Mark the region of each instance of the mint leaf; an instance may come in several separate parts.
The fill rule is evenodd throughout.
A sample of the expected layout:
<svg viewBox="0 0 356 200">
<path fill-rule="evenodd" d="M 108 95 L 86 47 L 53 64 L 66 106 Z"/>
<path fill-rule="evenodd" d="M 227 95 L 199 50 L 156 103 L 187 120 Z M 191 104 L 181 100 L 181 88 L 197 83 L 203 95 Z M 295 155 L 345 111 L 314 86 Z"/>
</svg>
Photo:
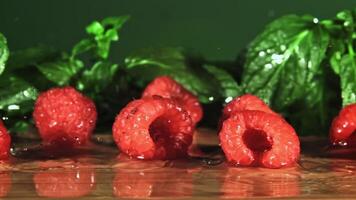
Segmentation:
<svg viewBox="0 0 356 200">
<path fill-rule="evenodd" d="M 208 103 L 222 97 L 217 88 L 220 88 L 218 81 L 209 73 L 203 68 L 198 66 L 194 67 L 189 65 L 189 61 L 181 48 L 161 48 L 159 49 L 146 49 L 132 56 L 126 58 L 125 62 L 128 73 L 135 79 L 134 84 L 138 85 L 139 87 L 144 88 L 148 82 L 154 79 L 155 77 L 163 75 L 169 75 L 178 82 L 193 93 L 198 96 L 199 100 L 204 103 Z"/>
<path fill-rule="evenodd" d="M 209 65 L 205 65 L 204 68 L 218 80 L 222 93 L 223 97 L 225 98 L 225 102 L 227 103 L 233 99 L 235 97 L 243 94 L 241 89 L 237 83 L 234 79 L 229 73 L 222 69 L 215 66 Z"/>
<path fill-rule="evenodd" d="M 78 60 L 70 61 L 62 60 L 64 61 L 59 61 L 40 64 L 36 66 L 41 73 L 49 80 L 54 82 L 55 83 L 60 86 L 67 85 L 73 76 L 77 74 L 79 70 L 83 68 L 83 64 L 82 62 Z"/>
<path fill-rule="evenodd" d="M 340 78 L 341 94 L 343 106 L 345 106 L 356 102 L 356 59 L 355 55 L 347 54 L 348 55 L 343 55 L 340 59 L 334 58 L 338 60 L 333 63 L 334 67 L 332 68 L 336 68 L 338 69 L 337 74 L 339 74 Z M 339 56 L 334 56 L 337 57 Z"/>
<path fill-rule="evenodd" d="M 92 34 L 96 36 L 101 35 L 104 33 L 105 29 L 101 23 L 97 21 L 95 21 L 93 22 L 86 27 L 86 31 L 88 34 Z"/>
<path fill-rule="evenodd" d="M 118 17 L 109 17 L 104 19 L 100 22 L 96 21 L 92 22 L 86 29 L 87 33 L 92 36 L 91 40 L 96 42 L 95 51 L 97 56 L 102 59 L 107 59 L 109 55 L 110 47 L 112 41 L 117 41 L 119 40 L 119 36 L 118 32 L 126 21 L 129 19 L 129 16 L 122 16 Z M 82 43 L 77 45 L 79 46 L 77 49 L 84 49 L 85 51 L 91 49 L 92 45 L 90 41 L 86 40 L 87 41 L 81 42 Z"/>
<path fill-rule="evenodd" d="M 94 46 L 96 45 L 94 41 L 90 39 L 84 39 L 82 40 L 73 47 L 71 54 L 71 59 L 73 60 L 76 56 L 80 54 L 88 51 L 96 47 Z"/>
<path fill-rule="evenodd" d="M 27 101 L 34 101 L 37 97 L 38 93 L 37 89 L 32 86 L 28 83 L 12 75 L 5 75 L 7 76 L 2 76 L 0 80 L 0 110 L 11 110 L 12 108 L 16 108 L 20 109 L 22 103 L 26 102 Z"/>
<path fill-rule="evenodd" d="M 46 46 L 35 46 L 37 47 L 33 47 L 12 52 L 10 57 L 7 63 L 8 69 L 10 71 L 16 70 L 21 68 L 25 68 L 32 67 L 40 63 L 47 62 L 51 62 L 51 61 L 59 59 L 61 57 L 61 53 L 54 49 Z"/>
<path fill-rule="evenodd" d="M 83 90 L 87 91 L 91 93 L 99 93 L 109 85 L 112 81 L 118 69 L 118 65 L 117 64 L 113 64 L 109 62 L 104 62 L 100 61 L 96 63 L 95 63 L 92 68 L 83 71 L 82 75 L 78 81 L 77 83 L 77 87 L 78 89 L 83 91 Z"/>
<path fill-rule="evenodd" d="M 355 18 L 356 20 L 356 9 L 352 11 L 346 10 L 338 13 L 335 20 L 333 22 L 334 25 L 341 27 L 338 35 L 333 37 L 336 37 L 335 41 L 337 41 L 337 47 L 331 50 L 330 64 L 335 73 L 339 76 L 340 80 L 341 94 L 342 102 L 343 106 L 356 102 L 356 56 L 354 48 L 356 37 L 355 29 L 356 27 Z"/>
<path fill-rule="evenodd" d="M 0 33 L 0 75 L 2 74 L 5 69 L 5 64 L 9 56 L 9 50 L 7 46 L 7 41 L 5 37 Z"/>
<path fill-rule="evenodd" d="M 242 80 L 246 93 L 252 93 L 261 97 L 268 103 L 278 110 L 282 110 L 297 100 L 302 98 L 314 88 L 308 86 L 313 84 L 315 75 L 320 71 L 320 64 L 324 58 L 329 40 L 329 34 L 318 24 L 316 19 L 310 16 L 303 16 L 289 15 L 276 20 L 267 26 L 265 30 L 251 43 L 248 49 Z"/>
</svg>

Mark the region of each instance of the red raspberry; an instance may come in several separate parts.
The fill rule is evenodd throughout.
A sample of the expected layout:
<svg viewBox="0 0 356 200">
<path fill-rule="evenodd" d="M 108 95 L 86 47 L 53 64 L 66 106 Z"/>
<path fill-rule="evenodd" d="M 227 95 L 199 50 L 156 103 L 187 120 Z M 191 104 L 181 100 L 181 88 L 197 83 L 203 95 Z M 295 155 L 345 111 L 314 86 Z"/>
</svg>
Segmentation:
<svg viewBox="0 0 356 200">
<path fill-rule="evenodd" d="M 39 131 L 40 135 L 44 141 L 52 144 L 67 145 L 77 145 L 86 143 L 89 139 L 92 132 L 95 127 L 97 116 L 96 107 L 92 100 L 86 97 L 72 87 L 65 87 L 63 88 L 54 88 L 40 94 L 35 104 L 33 116 L 36 125 Z"/>
<path fill-rule="evenodd" d="M 330 133 L 330 141 L 335 145 L 348 146 L 353 145 L 351 146 L 356 145 L 356 139 L 354 134 L 356 130 L 356 103 L 355 103 L 344 107 L 340 112 L 338 116 L 334 118 L 334 119 L 331 126 Z"/>
<path fill-rule="evenodd" d="M 147 97 L 157 95 L 167 98 L 173 99 L 186 110 L 191 117 L 194 125 L 198 123 L 201 119 L 203 115 L 203 111 L 201 106 L 197 97 L 187 90 L 173 79 L 167 76 L 160 76 L 155 79 L 149 84 L 148 84 L 143 93 L 141 97 Z"/>
<path fill-rule="evenodd" d="M 117 116 L 113 126 L 113 136 L 116 143 L 122 151 L 132 157 L 135 157 L 141 159 L 172 159 L 186 156 L 188 148 L 192 142 L 193 128 L 191 119 L 186 111 L 176 104 L 173 100 L 157 96 L 153 96 L 130 102 L 126 107 L 122 109 L 118 116 Z"/>
<path fill-rule="evenodd" d="M 2 121 L 0 119 L 0 159 L 7 159 L 9 157 L 9 153 L 11 141 L 11 138 L 4 125 Z"/>
<path fill-rule="evenodd" d="M 95 186 L 95 173 L 93 168 L 87 167 L 80 168 L 60 169 L 59 171 L 53 170 L 48 171 L 48 169 L 45 171 L 36 173 L 33 178 L 37 194 L 42 197 L 62 198 L 75 197 L 81 197 L 86 195 L 93 191 Z"/>
<path fill-rule="evenodd" d="M 235 98 L 224 107 L 223 112 L 222 119 L 220 120 L 224 121 L 225 120 L 231 116 L 236 112 L 237 112 L 245 110 L 254 110 L 263 111 L 263 112 L 275 114 L 275 112 L 269 108 L 269 106 L 264 103 L 261 99 L 256 96 L 250 94 L 246 94 Z"/>
<path fill-rule="evenodd" d="M 224 121 L 223 126 L 219 134 L 221 145 L 224 152 L 229 162 L 235 165 L 242 166 L 260 166 L 268 168 L 279 168 L 293 165 L 299 157 L 300 149 L 299 140 L 294 130 L 284 119 L 277 115 L 259 111 L 249 111 L 247 110 L 236 113 L 228 119 Z"/>
</svg>

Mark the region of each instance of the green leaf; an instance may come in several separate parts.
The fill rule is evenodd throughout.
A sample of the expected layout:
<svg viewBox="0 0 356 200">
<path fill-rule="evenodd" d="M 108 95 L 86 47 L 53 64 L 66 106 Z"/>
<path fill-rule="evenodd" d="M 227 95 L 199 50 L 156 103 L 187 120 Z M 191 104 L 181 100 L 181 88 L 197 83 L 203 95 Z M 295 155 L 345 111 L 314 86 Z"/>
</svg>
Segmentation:
<svg viewBox="0 0 356 200">
<path fill-rule="evenodd" d="M 309 16 L 300 17 L 295 15 L 288 15 L 276 20 L 267 26 L 265 30 L 251 43 L 248 49 L 242 80 L 246 93 L 252 93 L 261 97 L 268 103 L 278 110 L 282 110 L 297 100 L 302 98 L 314 88 L 309 86 L 313 84 L 315 75 L 320 71 L 320 65 L 325 55 L 329 40 L 329 34 L 317 23 L 315 19 Z"/>
<path fill-rule="evenodd" d="M 349 36 L 351 36 L 354 32 L 355 27 L 354 24 L 354 17 L 351 10 L 347 10 L 340 12 L 336 15 L 336 19 L 340 20 L 342 21 L 342 25 L 344 29 L 345 29 Z"/>
<path fill-rule="evenodd" d="M 96 63 L 95 63 L 93 67 L 90 69 L 85 70 L 82 74 L 82 75 L 78 81 L 77 86 L 78 89 L 84 91 L 90 91 L 90 93 L 99 93 L 108 86 L 111 82 L 118 69 L 118 65 L 117 64 L 113 64 L 109 62 L 104 62 L 100 61 Z"/>
<path fill-rule="evenodd" d="M 348 105 L 352 103 L 356 103 L 356 57 L 351 55 L 344 55 L 341 59 L 338 66 L 341 85 L 341 94 L 343 106 L 344 106 Z"/>
<path fill-rule="evenodd" d="M 160 48 L 158 49 L 146 49 L 139 52 L 132 56 L 126 58 L 125 63 L 129 74 L 135 79 L 134 84 L 138 85 L 139 87 L 144 88 L 146 84 L 157 76 L 166 75 L 170 76 L 200 98 L 198 99 L 204 103 L 208 103 L 222 97 L 221 96 L 219 90 L 219 84 L 210 73 L 200 67 L 189 66 L 186 56 L 181 48 Z"/>
<path fill-rule="evenodd" d="M 90 34 L 98 36 L 96 35 L 102 35 L 104 33 L 105 29 L 100 22 L 96 21 L 93 22 L 86 27 L 86 31 L 89 35 Z"/>
<path fill-rule="evenodd" d="M 123 16 L 119 17 L 111 17 L 103 19 L 101 22 L 95 21 L 89 25 L 86 29 L 87 33 L 93 36 L 93 40 L 96 42 L 95 49 L 96 54 L 99 58 L 103 59 L 107 59 L 109 55 L 110 47 L 112 41 L 117 41 L 119 40 L 119 36 L 118 32 L 126 21 L 129 19 L 129 16 Z M 78 44 L 81 47 L 77 47 L 77 49 L 82 49 L 86 51 L 92 48 L 92 44 L 89 44 L 89 40 L 83 42 Z"/>
<path fill-rule="evenodd" d="M 0 75 L 2 74 L 5 69 L 5 64 L 9 56 L 9 50 L 7 46 L 7 41 L 5 37 L 0 33 Z"/>
<path fill-rule="evenodd" d="M 82 53 L 86 52 L 94 48 L 95 46 L 95 42 L 93 40 L 89 39 L 84 39 L 82 40 L 73 47 L 71 54 L 71 59 L 73 59 L 78 55 Z"/>
<path fill-rule="evenodd" d="M 130 16 L 126 15 L 127 16 L 113 17 L 108 17 L 102 20 L 101 23 L 104 27 L 110 27 L 110 29 L 118 30 L 122 28 L 121 27 L 127 22 L 128 19 L 129 21 Z"/>
<path fill-rule="evenodd" d="M 28 101 L 32 101 L 36 99 L 38 94 L 38 90 L 26 82 L 12 75 L 5 75 L 7 76 L 2 76 L 0 80 L 0 110 L 11 110 L 11 105 L 13 109 L 17 109 L 15 108 L 21 109 L 21 103 Z"/>
<path fill-rule="evenodd" d="M 38 65 L 37 66 L 38 70 L 49 80 L 54 82 L 55 83 L 60 86 L 67 85 L 73 76 L 77 74 L 83 67 L 83 63 L 79 60 L 75 60 L 71 61 L 61 60 L 63 61 L 60 61 L 45 63 Z"/>
<path fill-rule="evenodd" d="M 27 68 L 30 66 L 34 66 L 40 63 L 47 62 L 48 62 L 59 59 L 61 57 L 61 53 L 52 48 L 45 46 L 35 46 L 37 47 L 33 47 L 25 49 L 12 52 L 11 56 L 8 61 L 7 63 L 7 67 L 9 71 L 11 71 L 16 70 L 22 68 Z"/>
<path fill-rule="evenodd" d="M 226 104 L 227 103 L 233 99 L 234 97 L 242 95 L 242 90 L 232 76 L 224 70 L 215 66 L 209 65 L 205 65 L 204 68 L 218 80 L 221 90 L 225 99 Z"/>
</svg>

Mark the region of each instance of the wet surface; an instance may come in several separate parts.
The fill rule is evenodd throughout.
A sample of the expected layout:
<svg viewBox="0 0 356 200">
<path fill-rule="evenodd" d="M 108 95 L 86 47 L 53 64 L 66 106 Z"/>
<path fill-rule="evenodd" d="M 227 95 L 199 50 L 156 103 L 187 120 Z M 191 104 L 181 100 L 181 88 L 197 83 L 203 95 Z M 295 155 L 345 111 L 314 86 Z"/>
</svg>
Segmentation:
<svg viewBox="0 0 356 200">
<path fill-rule="evenodd" d="M 34 199 L 39 197 L 56 199 L 63 198 L 101 199 L 120 198 L 124 199 L 133 198 L 146 198 L 165 199 L 169 197 L 194 199 L 201 198 L 211 199 L 222 198 L 296 198 L 312 199 L 325 198 L 356 198 L 356 152 L 351 153 L 344 150 L 328 150 L 326 140 L 317 138 L 302 138 L 303 155 L 298 165 L 292 168 L 282 169 L 240 168 L 229 167 L 225 164 L 223 155 L 218 146 L 216 134 L 201 129 L 195 139 L 195 144 L 191 150 L 192 159 L 169 161 L 148 161 L 132 160 L 121 154 L 113 144 L 109 136 L 98 136 L 94 143 L 69 155 L 50 155 L 42 150 L 41 146 L 36 146 L 32 140 L 25 145 L 21 144 L 14 144 L 17 148 L 12 151 L 16 155 L 5 163 L 0 163 L 0 197 L 12 199 Z"/>
</svg>

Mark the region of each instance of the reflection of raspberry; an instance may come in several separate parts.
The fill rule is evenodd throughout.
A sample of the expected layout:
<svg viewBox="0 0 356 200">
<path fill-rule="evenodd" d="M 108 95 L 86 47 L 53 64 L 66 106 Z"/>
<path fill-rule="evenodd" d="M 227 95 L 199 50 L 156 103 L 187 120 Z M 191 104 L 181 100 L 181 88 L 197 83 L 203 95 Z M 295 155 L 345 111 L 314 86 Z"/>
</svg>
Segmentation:
<svg viewBox="0 0 356 200">
<path fill-rule="evenodd" d="M 200 121 L 202 117 L 203 111 L 201 106 L 197 97 L 187 90 L 173 79 L 167 76 L 160 76 L 155 79 L 149 84 L 148 84 L 143 93 L 141 97 L 147 97 L 155 95 L 158 95 L 166 98 L 170 98 L 176 100 L 179 105 L 183 106 L 188 113 L 191 117 L 194 125 Z"/>
<path fill-rule="evenodd" d="M 2 121 L 0 119 L 0 159 L 7 159 L 9 156 L 9 152 L 10 148 L 11 138 L 7 131 L 7 130 L 4 125 Z"/>
<path fill-rule="evenodd" d="M 282 118 L 277 115 L 267 113 L 260 111 L 249 111 L 247 110 L 236 113 L 228 119 L 224 121 L 223 126 L 220 132 L 220 140 L 222 148 L 229 162 L 235 165 L 242 166 L 261 166 L 269 168 L 277 168 L 294 165 L 299 156 L 300 151 L 299 140 L 293 128 Z"/>
<path fill-rule="evenodd" d="M 337 117 L 335 117 L 332 123 L 330 131 L 330 140 L 334 145 L 351 146 L 355 146 L 356 144 L 355 136 L 354 134 L 356 130 L 356 103 L 347 106 L 342 109 Z"/>
<path fill-rule="evenodd" d="M 298 171 L 292 168 L 289 172 L 289 170 L 257 171 L 253 169 L 229 168 L 226 175 L 224 175 L 225 179 L 221 188 L 222 198 L 229 198 L 236 199 L 234 198 L 255 197 L 267 197 L 271 198 L 284 197 L 289 197 L 298 196 L 300 193 L 300 175 Z"/>
<path fill-rule="evenodd" d="M 44 197 L 60 198 L 71 197 L 81 197 L 86 195 L 90 193 L 94 189 L 95 185 L 95 176 L 93 168 L 71 168 L 69 169 L 61 169 L 58 171 L 48 171 L 39 172 L 34 175 L 33 180 L 35 184 L 36 190 L 38 195 Z"/>
<path fill-rule="evenodd" d="M 186 111 L 176 104 L 173 100 L 164 98 L 158 96 L 155 96 L 133 101 L 123 108 L 117 117 L 113 126 L 113 134 L 115 142 L 122 151 L 130 156 L 141 159 L 172 159 L 186 156 L 188 148 L 192 142 L 193 128 L 191 119 Z"/>
<path fill-rule="evenodd" d="M 45 142 L 60 144 L 82 144 L 88 141 L 92 132 L 95 127 L 97 116 L 96 109 L 93 101 L 83 95 L 71 87 L 66 87 L 62 88 L 53 88 L 39 95 L 35 105 L 33 116 L 37 127 L 42 138 Z"/>
<path fill-rule="evenodd" d="M 175 168 L 176 172 L 164 170 L 160 171 L 154 170 L 155 171 L 145 170 L 125 170 L 121 169 L 117 170 L 115 178 L 113 182 L 113 192 L 116 197 L 125 198 L 139 198 L 160 197 L 173 197 L 178 198 L 187 197 L 191 197 L 193 188 L 192 175 L 185 170 L 180 170 Z M 175 175 L 179 173 L 179 176 Z"/>
<path fill-rule="evenodd" d="M 152 194 L 153 187 L 154 183 L 155 180 L 151 180 L 153 179 L 149 177 L 148 178 L 146 173 L 144 172 L 134 171 L 128 172 L 130 171 L 118 171 L 113 182 L 113 192 L 116 197 L 125 198 L 147 198 L 151 196 Z M 158 177 L 156 178 L 160 178 L 162 177 Z"/>
<path fill-rule="evenodd" d="M 11 178 L 11 174 L 10 174 L 7 172 L 3 172 L 1 173 L 0 174 L 0 197 L 5 197 L 8 193 L 10 191 L 12 182 Z"/>
<path fill-rule="evenodd" d="M 235 98 L 224 107 L 223 112 L 222 118 L 221 120 L 223 121 L 228 118 L 236 112 L 246 110 L 255 110 L 262 111 L 268 113 L 276 113 L 270 109 L 261 99 L 256 96 L 250 94 L 246 94 Z"/>
</svg>

